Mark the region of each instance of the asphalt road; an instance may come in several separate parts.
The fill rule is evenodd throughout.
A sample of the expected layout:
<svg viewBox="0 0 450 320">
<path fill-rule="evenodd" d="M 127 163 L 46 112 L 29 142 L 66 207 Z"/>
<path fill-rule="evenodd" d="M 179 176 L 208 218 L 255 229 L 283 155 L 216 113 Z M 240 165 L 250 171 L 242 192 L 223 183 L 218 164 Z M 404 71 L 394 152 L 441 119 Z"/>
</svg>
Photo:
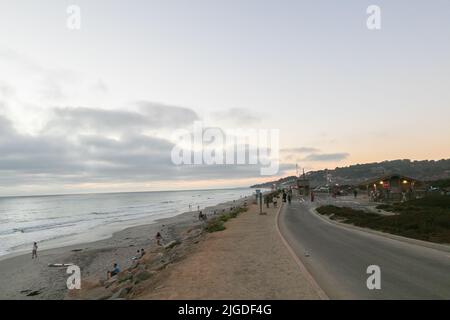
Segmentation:
<svg viewBox="0 0 450 320">
<path fill-rule="evenodd" d="M 450 299 L 450 253 L 353 229 L 336 225 L 322 219 L 310 210 L 311 206 L 310 201 L 301 202 L 297 199 L 290 204 L 285 204 L 280 214 L 279 221 L 280 230 L 283 235 L 294 251 L 319 285 L 331 299 Z M 369 290 L 366 283 L 369 276 L 366 272 L 369 265 L 378 265 L 381 270 L 381 289 Z"/>
</svg>

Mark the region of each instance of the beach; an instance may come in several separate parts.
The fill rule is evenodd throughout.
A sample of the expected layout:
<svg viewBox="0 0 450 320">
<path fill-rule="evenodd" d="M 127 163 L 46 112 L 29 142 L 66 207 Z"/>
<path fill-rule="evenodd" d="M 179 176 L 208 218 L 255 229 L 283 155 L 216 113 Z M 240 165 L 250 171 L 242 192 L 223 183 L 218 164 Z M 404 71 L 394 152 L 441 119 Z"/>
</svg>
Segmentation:
<svg viewBox="0 0 450 320">
<path fill-rule="evenodd" d="M 157 274 L 131 296 L 134 299 L 150 299 L 203 300 L 207 299 L 230 300 L 274 300 L 285 299 L 289 300 L 320 299 L 326 298 L 304 268 L 293 257 L 283 242 L 282 238 L 277 229 L 278 208 L 263 208 L 264 215 L 259 215 L 259 205 L 252 204 L 248 211 L 227 222 L 225 231 L 206 234 L 186 258 L 169 266 Z"/>
<path fill-rule="evenodd" d="M 49 264 L 62 263 L 66 264 L 73 263 L 81 268 L 82 281 L 89 279 L 101 280 L 106 278 L 107 271 L 112 269 L 112 264 L 117 263 L 123 271 L 134 263 L 132 258 L 136 255 L 136 251 L 142 249 L 149 251 L 156 247 L 155 236 L 157 232 L 161 232 L 164 244 L 179 239 L 182 233 L 189 229 L 201 228 L 201 224 L 198 220 L 198 211 L 182 213 L 173 217 L 158 220 L 153 223 L 129 228 L 115 233 L 109 238 L 97 241 L 40 251 L 36 260 L 31 260 L 31 246 L 29 254 L 25 254 L 4 256 L 0 258 L 0 299 L 52 299 L 57 300 L 66 298 L 68 293 L 66 282 L 68 275 L 65 268 L 48 267 Z M 245 200 L 239 199 L 204 208 L 202 212 L 221 212 L 229 209 L 233 206 L 242 205 Z"/>
</svg>

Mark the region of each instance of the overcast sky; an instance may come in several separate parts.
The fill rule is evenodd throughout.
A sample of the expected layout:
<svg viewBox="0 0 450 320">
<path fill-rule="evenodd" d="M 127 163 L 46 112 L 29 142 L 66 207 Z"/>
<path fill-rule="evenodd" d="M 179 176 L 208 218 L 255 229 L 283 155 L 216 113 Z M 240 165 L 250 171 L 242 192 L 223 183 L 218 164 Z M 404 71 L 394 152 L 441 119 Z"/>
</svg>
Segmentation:
<svg viewBox="0 0 450 320">
<path fill-rule="evenodd" d="M 0 5 L 0 195 L 148 190 L 245 186 L 265 179 L 256 166 L 174 166 L 170 159 L 173 142 L 168 138 L 175 129 L 188 128 L 197 120 L 222 128 L 271 128 L 280 130 L 282 163 L 279 176 L 295 173 L 295 162 L 308 170 L 403 158 L 420 159 L 449 158 L 450 132 L 450 2 L 446 0 L 420 1 L 351 1 L 161 0 L 157 1 L 55 0 L 1 0 Z M 371 31 L 366 28 L 366 9 L 372 3 L 381 7 L 382 30 Z M 81 30 L 67 29 L 67 7 L 73 3 L 81 8 Z"/>
</svg>

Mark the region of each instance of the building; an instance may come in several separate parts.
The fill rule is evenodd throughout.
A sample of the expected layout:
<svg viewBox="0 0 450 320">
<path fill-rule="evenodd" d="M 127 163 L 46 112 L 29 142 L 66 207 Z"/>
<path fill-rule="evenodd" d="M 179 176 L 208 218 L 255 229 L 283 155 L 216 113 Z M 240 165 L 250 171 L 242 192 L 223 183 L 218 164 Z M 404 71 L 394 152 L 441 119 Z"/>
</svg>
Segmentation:
<svg viewBox="0 0 450 320">
<path fill-rule="evenodd" d="M 375 201 L 400 201 L 413 199 L 422 194 L 424 190 L 425 185 L 423 182 L 416 179 L 399 174 L 390 174 L 366 181 L 358 186 L 368 191 L 367 192 L 370 198 Z"/>
</svg>

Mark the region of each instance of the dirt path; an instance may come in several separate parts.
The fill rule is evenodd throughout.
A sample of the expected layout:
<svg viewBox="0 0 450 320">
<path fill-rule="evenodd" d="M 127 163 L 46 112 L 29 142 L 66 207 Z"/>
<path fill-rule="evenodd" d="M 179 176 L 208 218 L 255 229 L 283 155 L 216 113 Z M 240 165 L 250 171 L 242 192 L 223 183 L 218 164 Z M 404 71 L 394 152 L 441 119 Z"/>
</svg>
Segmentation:
<svg viewBox="0 0 450 320">
<path fill-rule="evenodd" d="M 283 243 L 276 229 L 276 210 L 272 208 L 266 209 L 267 215 L 259 215 L 257 206 L 252 206 L 249 211 L 226 223 L 226 230 L 219 232 L 208 234 L 205 240 L 200 242 L 191 254 L 183 260 L 167 269 L 162 280 L 156 289 L 153 288 L 136 297 L 140 299 L 319 299 L 318 295 L 298 266 Z"/>
</svg>

